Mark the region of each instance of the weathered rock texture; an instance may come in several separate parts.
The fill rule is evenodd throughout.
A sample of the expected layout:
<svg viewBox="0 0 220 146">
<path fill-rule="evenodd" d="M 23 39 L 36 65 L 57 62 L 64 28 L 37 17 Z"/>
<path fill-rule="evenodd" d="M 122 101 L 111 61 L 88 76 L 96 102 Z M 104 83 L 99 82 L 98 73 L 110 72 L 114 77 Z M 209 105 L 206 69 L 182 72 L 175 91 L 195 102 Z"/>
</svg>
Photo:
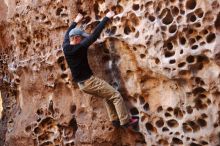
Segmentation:
<svg viewBox="0 0 220 146">
<path fill-rule="evenodd" d="M 0 87 L 2 94 L 3 113 L 0 123 L 0 145 L 13 146 L 69 146 L 73 145 L 92 146 L 170 146 L 178 145 L 187 146 L 220 146 L 220 140 L 220 6 L 220 0 L 112 0 L 78 0 L 74 1 L 60 0 L 0 0 Z M 139 117 L 139 133 L 121 129 L 115 129 L 108 120 L 107 114 L 101 99 L 82 93 L 72 81 L 70 71 L 65 61 L 61 46 L 65 31 L 79 11 L 83 13 L 85 19 L 78 25 L 90 32 L 110 8 L 117 14 L 103 32 L 97 43 L 92 46 L 89 52 L 89 59 L 95 75 L 106 80 L 121 92 L 126 102 L 131 115 Z"/>
</svg>

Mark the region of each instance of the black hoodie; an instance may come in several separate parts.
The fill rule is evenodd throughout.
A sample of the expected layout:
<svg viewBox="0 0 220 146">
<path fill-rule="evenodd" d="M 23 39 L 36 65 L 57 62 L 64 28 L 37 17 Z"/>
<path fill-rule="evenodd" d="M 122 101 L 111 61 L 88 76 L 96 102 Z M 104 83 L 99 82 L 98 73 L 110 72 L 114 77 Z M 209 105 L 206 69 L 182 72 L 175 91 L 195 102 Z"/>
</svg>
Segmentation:
<svg viewBox="0 0 220 146">
<path fill-rule="evenodd" d="M 63 49 L 67 63 L 70 68 L 73 78 L 74 81 L 77 82 L 83 81 L 87 79 L 92 75 L 93 75 L 92 71 L 88 63 L 87 53 L 88 51 L 88 47 L 95 42 L 100 35 L 105 26 L 105 25 L 109 19 L 108 17 L 104 17 L 102 21 L 97 25 L 92 34 L 88 37 L 83 39 L 80 43 L 81 44 L 74 45 L 70 45 L 69 34 L 69 33 L 72 29 L 76 27 L 77 23 L 75 22 L 74 21 L 68 29 L 65 35 L 63 45 Z"/>
</svg>

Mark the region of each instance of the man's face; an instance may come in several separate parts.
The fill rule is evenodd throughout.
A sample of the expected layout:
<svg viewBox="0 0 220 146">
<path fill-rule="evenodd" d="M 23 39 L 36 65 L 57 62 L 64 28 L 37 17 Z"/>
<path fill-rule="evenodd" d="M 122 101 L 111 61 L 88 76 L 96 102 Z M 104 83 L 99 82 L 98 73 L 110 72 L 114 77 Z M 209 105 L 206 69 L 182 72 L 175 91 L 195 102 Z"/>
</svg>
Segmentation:
<svg viewBox="0 0 220 146">
<path fill-rule="evenodd" d="M 81 42 L 82 38 L 83 37 L 78 35 L 76 36 L 72 36 L 70 39 L 70 43 L 74 45 L 79 44 Z"/>
</svg>

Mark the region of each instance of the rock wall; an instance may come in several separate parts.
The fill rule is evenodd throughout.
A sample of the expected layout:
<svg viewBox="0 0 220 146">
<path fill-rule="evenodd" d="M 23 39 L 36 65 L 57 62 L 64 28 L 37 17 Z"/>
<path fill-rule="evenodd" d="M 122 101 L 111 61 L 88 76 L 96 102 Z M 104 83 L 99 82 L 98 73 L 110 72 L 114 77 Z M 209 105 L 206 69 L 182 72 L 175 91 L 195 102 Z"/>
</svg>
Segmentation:
<svg viewBox="0 0 220 146">
<path fill-rule="evenodd" d="M 0 145 L 13 146 L 17 145 L 28 146 L 59 146 L 81 145 L 86 146 L 159 146 L 179 145 L 190 146 L 220 146 L 220 67 L 220 47 L 220 0 L 117 0 L 78 0 L 74 1 L 60 0 L 46 1 L 38 0 L 0 0 L 0 45 L 1 49 L 0 56 L 0 89 L 2 93 L 3 111 L 0 123 Z M 89 61 L 95 75 L 104 79 L 120 91 L 123 96 L 131 115 L 139 118 L 139 132 L 134 132 L 122 129 L 115 129 L 108 120 L 107 114 L 101 99 L 81 92 L 76 84 L 72 82 L 70 71 L 65 61 L 61 46 L 64 34 L 66 30 L 78 12 L 83 13 L 84 19 L 78 26 L 84 28 L 89 34 L 109 9 L 114 10 L 116 15 L 103 32 L 98 41 L 89 49 Z"/>
</svg>

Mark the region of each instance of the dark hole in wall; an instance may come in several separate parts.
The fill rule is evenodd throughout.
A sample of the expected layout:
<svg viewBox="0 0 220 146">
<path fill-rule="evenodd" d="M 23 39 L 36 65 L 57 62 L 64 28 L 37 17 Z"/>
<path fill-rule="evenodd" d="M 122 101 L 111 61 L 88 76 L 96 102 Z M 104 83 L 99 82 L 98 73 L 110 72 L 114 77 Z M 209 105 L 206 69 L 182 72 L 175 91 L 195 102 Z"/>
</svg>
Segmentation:
<svg viewBox="0 0 220 146">
<path fill-rule="evenodd" d="M 39 115 L 43 115 L 43 113 L 44 113 L 42 108 L 38 109 L 36 113 Z"/>
<path fill-rule="evenodd" d="M 175 51 L 165 51 L 165 57 L 167 58 L 175 55 Z"/>
<path fill-rule="evenodd" d="M 115 12 L 116 15 L 123 12 L 124 10 L 122 6 L 121 5 L 118 5 L 114 6 L 110 9 Z"/>
<path fill-rule="evenodd" d="M 73 115 L 74 114 L 76 110 L 76 105 L 74 103 L 72 106 L 71 104 L 70 111 Z"/>
<path fill-rule="evenodd" d="M 171 33 L 175 33 L 177 29 L 177 27 L 174 23 L 174 25 L 170 26 L 169 31 Z"/>
<path fill-rule="evenodd" d="M 63 62 L 61 65 L 60 63 L 61 70 L 64 71 L 66 70 L 66 66 Z"/>
<path fill-rule="evenodd" d="M 178 123 L 175 119 L 172 119 L 167 121 L 167 125 L 172 128 L 178 127 L 179 124 Z"/>
<path fill-rule="evenodd" d="M 143 107 L 144 109 L 144 110 L 148 111 L 150 108 L 148 103 L 145 103 Z"/>
<path fill-rule="evenodd" d="M 185 133 L 192 132 L 192 128 L 186 123 L 183 123 L 182 128 L 184 132 Z"/>
<path fill-rule="evenodd" d="M 77 122 L 74 116 L 73 117 L 70 121 L 69 124 L 69 126 L 73 128 L 74 131 L 78 131 L 76 130 L 78 129 Z"/>
<path fill-rule="evenodd" d="M 139 9 L 139 4 L 133 4 L 132 9 L 136 11 Z"/>
<path fill-rule="evenodd" d="M 197 0 L 187 0 L 186 5 L 187 10 L 188 9 L 192 9 L 191 10 L 195 8 L 197 4 L 196 1 Z"/>
<path fill-rule="evenodd" d="M 139 112 L 135 106 L 134 108 L 130 109 L 131 114 L 134 115 L 138 115 L 139 113 Z"/>
<path fill-rule="evenodd" d="M 180 70 L 179 73 L 179 75 L 184 76 L 190 73 L 189 72 L 188 70 Z"/>
<path fill-rule="evenodd" d="M 155 17 L 153 15 L 149 15 L 148 18 L 151 22 L 155 21 Z"/>
<path fill-rule="evenodd" d="M 54 144 L 50 141 L 48 141 L 43 143 L 39 146 L 49 146 Z"/>
<path fill-rule="evenodd" d="M 206 83 L 201 79 L 203 78 L 197 77 L 195 79 L 196 84 L 200 85 L 204 85 Z M 199 95 L 202 97 L 206 97 L 206 95 L 202 94 Z"/>
<path fill-rule="evenodd" d="M 197 41 L 201 40 L 203 38 L 199 35 L 197 35 L 196 38 Z"/>
<path fill-rule="evenodd" d="M 196 132 L 200 130 L 200 127 L 193 121 L 188 121 L 188 123 L 191 127 L 193 130 L 193 132 Z"/>
<path fill-rule="evenodd" d="M 189 70 L 193 72 L 196 72 L 203 69 L 204 68 L 204 64 L 202 63 L 194 63 L 196 64 L 189 65 Z"/>
<path fill-rule="evenodd" d="M 201 87 L 196 87 L 198 88 L 193 89 L 192 93 L 195 95 L 200 94 L 204 92 L 206 92 L 206 90 L 205 89 Z"/>
<path fill-rule="evenodd" d="M 187 57 L 186 60 L 188 63 L 193 63 L 195 61 L 195 57 L 190 55 L 190 56 Z"/>
<path fill-rule="evenodd" d="M 163 24 L 168 25 L 172 23 L 173 21 L 173 17 L 169 9 L 167 9 L 167 11 L 166 15 L 162 20 Z"/>
<path fill-rule="evenodd" d="M 201 31 L 201 34 L 205 35 L 208 34 L 209 31 L 206 29 L 205 29 Z"/>
<path fill-rule="evenodd" d="M 172 59 L 168 62 L 171 64 L 172 64 L 176 63 L 175 59 Z"/>
<path fill-rule="evenodd" d="M 170 130 L 166 127 L 163 127 L 162 130 L 164 132 L 168 131 Z"/>
<path fill-rule="evenodd" d="M 146 129 L 150 132 L 155 130 L 154 129 L 154 128 L 152 124 L 148 122 L 148 123 L 145 124 Z"/>
<path fill-rule="evenodd" d="M 140 21 L 138 17 L 137 17 L 135 13 L 131 13 L 129 16 L 130 20 L 133 24 L 135 26 L 139 25 Z"/>
<path fill-rule="evenodd" d="M 196 17 L 194 14 L 190 16 L 190 20 L 191 22 L 195 22 L 197 18 Z"/>
<path fill-rule="evenodd" d="M 62 8 L 57 8 L 56 13 L 57 16 L 60 15 L 61 12 L 63 11 Z"/>
<path fill-rule="evenodd" d="M 187 106 L 186 109 L 188 114 L 194 113 L 193 112 L 193 108 L 191 106 Z"/>
<path fill-rule="evenodd" d="M 169 145 L 169 142 L 165 139 L 160 139 L 158 142 L 158 144 L 163 145 Z"/>
<path fill-rule="evenodd" d="M 167 9 L 162 9 L 162 10 L 159 16 L 158 17 L 159 19 L 163 19 L 161 18 L 165 17 L 166 14 L 169 9 L 165 8 Z M 160 11 L 160 10 L 159 9 L 159 11 Z M 158 13 L 159 13 L 159 12 L 158 11 Z"/>
<path fill-rule="evenodd" d="M 190 28 L 187 29 L 187 34 L 190 35 L 194 33 L 194 29 Z"/>
<path fill-rule="evenodd" d="M 108 55 L 106 55 L 102 57 L 102 62 L 105 63 L 111 60 L 111 57 Z"/>
<path fill-rule="evenodd" d="M 144 104 L 145 102 L 145 100 L 143 96 L 141 94 L 139 97 L 140 104 Z"/>
<path fill-rule="evenodd" d="M 114 35 L 116 33 L 117 27 L 116 26 L 112 26 L 109 33 L 110 35 Z"/>
<path fill-rule="evenodd" d="M 181 109 L 178 107 L 177 106 L 174 110 L 174 115 L 178 118 L 182 118 L 183 117 L 183 113 Z"/>
<path fill-rule="evenodd" d="M 203 146 L 201 145 L 193 142 L 189 145 L 192 146 Z"/>
<path fill-rule="evenodd" d="M 157 121 L 155 122 L 157 123 L 155 123 L 157 127 L 161 128 L 162 126 L 163 128 L 164 122 L 162 118 L 161 118 Z"/>
<path fill-rule="evenodd" d="M 164 31 L 168 30 L 167 29 L 167 26 L 161 26 L 161 30 Z"/>
<path fill-rule="evenodd" d="M 201 99 L 197 98 L 194 100 L 195 104 L 195 108 L 198 110 L 202 109 L 200 110 L 202 110 L 207 108 L 207 104 L 203 103 L 203 101 Z"/>
<path fill-rule="evenodd" d="M 139 31 L 137 31 L 136 35 L 135 33 L 135 38 L 138 38 L 139 36 Z"/>
<path fill-rule="evenodd" d="M 48 118 L 43 119 L 39 125 L 39 127 L 42 127 L 43 128 L 54 123 L 54 119 L 50 117 L 46 117 Z"/>
<path fill-rule="evenodd" d="M 144 54 L 140 54 L 140 58 L 142 58 L 142 59 L 146 57 L 146 55 Z"/>
<path fill-rule="evenodd" d="M 131 33 L 131 30 L 129 26 L 125 26 L 124 31 L 125 34 L 128 35 Z"/>
<path fill-rule="evenodd" d="M 178 15 L 180 11 L 178 10 L 180 9 L 175 6 L 171 8 L 172 13 L 175 17 L 176 16 Z"/>
<path fill-rule="evenodd" d="M 197 123 L 201 126 L 199 127 L 204 127 L 208 124 L 207 123 L 204 119 L 199 118 L 198 120 L 197 118 Z"/>
<path fill-rule="evenodd" d="M 160 62 L 160 61 L 157 57 L 155 60 L 156 65 L 157 64 L 161 63 Z"/>
<path fill-rule="evenodd" d="M 187 64 L 184 62 L 182 62 L 178 64 L 179 69 L 180 68 L 185 66 Z"/>
<path fill-rule="evenodd" d="M 210 33 L 206 38 L 206 41 L 209 43 L 211 43 L 215 40 L 216 36 L 214 33 Z"/>
<path fill-rule="evenodd" d="M 172 50 L 173 48 L 173 44 L 174 43 L 170 42 L 166 44 L 166 46 L 168 50 Z"/>
<path fill-rule="evenodd" d="M 61 78 L 64 79 L 68 77 L 68 75 L 66 74 L 61 74 Z"/>
<path fill-rule="evenodd" d="M 219 12 L 216 19 L 215 24 L 216 29 L 219 31 L 220 31 L 220 12 Z"/>
<path fill-rule="evenodd" d="M 167 111 L 172 112 L 173 110 L 173 108 L 172 107 L 169 107 L 168 106 Z"/>
<path fill-rule="evenodd" d="M 200 63 L 209 62 L 209 58 L 207 56 L 203 55 L 198 55 L 197 58 L 197 62 L 202 62 Z"/>
<path fill-rule="evenodd" d="M 196 50 L 198 47 L 198 45 L 194 45 L 190 48 L 193 50 Z"/>
<path fill-rule="evenodd" d="M 202 18 L 204 14 L 203 10 L 200 8 L 199 8 L 195 10 L 195 14 L 200 18 Z"/>
<path fill-rule="evenodd" d="M 179 40 L 180 44 L 184 45 L 186 42 L 186 41 L 185 37 L 180 37 Z"/>
<path fill-rule="evenodd" d="M 43 131 L 38 127 L 37 126 L 34 130 L 35 135 L 36 134 L 39 134 Z"/>
<path fill-rule="evenodd" d="M 202 26 L 200 22 L 197 22 L 193 24 L 193 26 L 198 28 Z"/>
<path fill-rule="evenodd" d="M 164 117 L 171 117 L 172 115 L 168 112 L 167 111 L 164 115 L 166 116 Z"/>
<path fill-rule="evenodd" d="M 62 56 L 58 58 L 57 63 L 59 63 L 59 64 L 63 62 L 65 60 L 64 56 Z"/>
<path fill-rule="evenodd" d="M 160 105 L 157 109 L 157 111 L 158 113 L 162 111 L 163 111 L 163 107 L 161 106 Z"/>
<path fill-rule="evenodd" d="M 93 6 L 95 14 L 98 15 L 99 11 L 99 7 L 98 2 L 95 2 L 94 7 Z"/>
<path fill-rule="evenodd" d="M 183 144 L 182 140 L 181 140 L 178 138 L 174 137 L 172 140 L 172 143 L 177 144 Z"/>
<path fill-rule="evenodd" d="M 56 13 L 56 15 L 60 15 L 62 11 L 62 8 L 57 8 Z"/>
</svg>

